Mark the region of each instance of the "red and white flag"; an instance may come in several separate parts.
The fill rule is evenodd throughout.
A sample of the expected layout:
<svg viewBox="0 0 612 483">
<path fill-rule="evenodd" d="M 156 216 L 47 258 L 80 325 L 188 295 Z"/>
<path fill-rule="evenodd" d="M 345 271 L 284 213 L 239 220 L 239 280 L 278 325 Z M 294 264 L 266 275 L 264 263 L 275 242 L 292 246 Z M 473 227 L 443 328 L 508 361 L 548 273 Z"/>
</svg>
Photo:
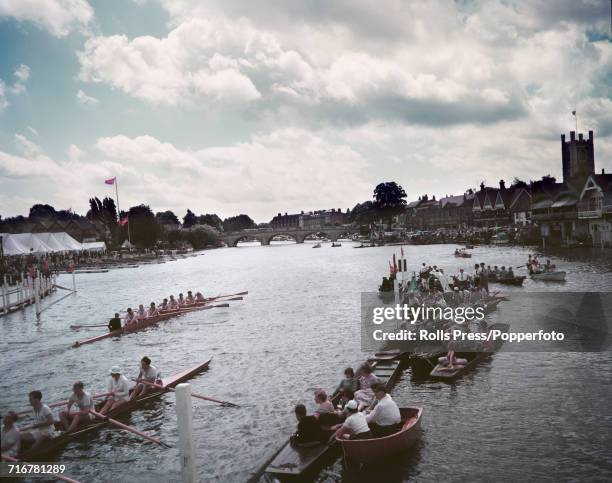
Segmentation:
<svg viewBox="0 0 612 483">
<path fill-rule="evenodd" d="M 127 214 L 124 218 L 119 221 L 120 226 L 124 226 L 129 223 L 129 218 Z"/>
<path fill-rule="evenodd" d="M 114 185 L 116 181 L 116 177 L 114 177 L 105 180 L 105 184 L 110 185 Z"/>
</svg>

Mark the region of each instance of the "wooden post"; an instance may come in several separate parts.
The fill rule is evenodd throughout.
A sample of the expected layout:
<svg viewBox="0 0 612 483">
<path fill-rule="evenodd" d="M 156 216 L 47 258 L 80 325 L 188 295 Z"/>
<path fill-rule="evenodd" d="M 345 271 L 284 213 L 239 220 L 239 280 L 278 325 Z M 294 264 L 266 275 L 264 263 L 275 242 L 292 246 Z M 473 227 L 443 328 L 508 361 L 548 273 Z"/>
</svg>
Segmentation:
<svg viewBox="0 0 612 483">
<path fill-rule="evenodd" d="M 184 483 L 196 483 L 195 470 L 195 463 L 193 451 L 192 422 L 191 386 L 187 383 L 182 383 L 176 386 L 176 401 L 177 419 L 179 438 L 179 452 L 181 463 L 181 481 Z"/>
<path fill-rule="evenodd" d="M 3 310 L 4 314 L 8 314 L 8 309 L 10 305 L 10 299 L 7 295 L 7 278 L 5 273 L 3 280 L 2 293 L 3 306 Z"/>
<path fill-rule="evenodd" d="M 39 317 L 41 312 L 40 301 L 40 292 L 39 294 L 40 286 L 40 277 L 37 277 L 33 279 L 34 285 L 34 294 L 35 306 L 36 316 Z"/>
</svg>

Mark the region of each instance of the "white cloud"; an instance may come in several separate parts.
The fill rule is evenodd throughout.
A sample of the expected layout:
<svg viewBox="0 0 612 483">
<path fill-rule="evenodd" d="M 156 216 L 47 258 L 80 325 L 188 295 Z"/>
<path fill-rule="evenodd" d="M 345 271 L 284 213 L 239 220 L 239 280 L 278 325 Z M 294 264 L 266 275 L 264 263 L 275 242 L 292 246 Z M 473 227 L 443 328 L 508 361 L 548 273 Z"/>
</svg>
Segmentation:
<svg viewBox="0 0 612 483">
<path fill-rule="evenodd" d="M 71 144 L 68 149 L 67 152 L 68 160 L 73 163 L 75 163 L 80 160 L 81 156 L 83 155 L 83 151 L 76 145 L 75 144 Z"/>
<path fill-rule="evenodd" d="M 76 95 L 77 101 L 82 105 L 95 105 L 99 103 L 99 101 L 97 98 L 87 95 L 86 93 L 79 89 L 79 90 Z"/>
<path fill-rule="evenodd" d="M 14 73 L 15 77 L 17 77 L 18 81 L 18 82 L 23 83 L 27 82 L 30 76 L 30 67 L 24 64 L 21 64 Z"/>
<path fill-rule="evenodd" d="M 15 134 L 15 141 L 17 150 L 25 156 L 33 156 L 42 153 L 42 148 L 35 143 L 30 140 L 25 136 L 20 134 Z"/>
<path fill-rule="evenodd" d="M 51 34 L 57 37 L 62 37 L 76 29 L 84 29 L 92 20 L 95 12 L 86 0 L 1 0 L 0 5 L 0 18 L 12 18 L 18 21 L 27 21 L 32 22 L 45 29 Z"/>
<path fill-rule="evenodd" d="M 37 130 L 31 126 L 27 126 L 28 131 L 37 136 L 39 136 L 39 134 Z"/>
<path fill-rule="evenodd" d="M 9 105 L 8 101 L 6 97 L 6 86 L 4 82 L 0 79 L 0 111 L 5 108 Z"/>
</svg>

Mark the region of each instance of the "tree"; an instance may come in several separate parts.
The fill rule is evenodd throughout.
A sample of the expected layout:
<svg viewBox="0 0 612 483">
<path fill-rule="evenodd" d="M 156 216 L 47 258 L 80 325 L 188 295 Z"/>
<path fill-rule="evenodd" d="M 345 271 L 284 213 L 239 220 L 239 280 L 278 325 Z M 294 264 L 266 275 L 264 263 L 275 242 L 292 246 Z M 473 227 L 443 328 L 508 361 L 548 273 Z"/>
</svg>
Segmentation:
<svg viewBox="0 0 612 483">
<path fill-rule="evenodd" d="M 518 188 L 527 188 L 528 186 L 526 182 L 515 176 L 512 182 L 511 187 Z"/>
<path fill-rule="evenodd" d="M 128 228 L 132 244 L 141 247 L 151 248 L 156 244 L 159 238 L 161 230 L 154 215 L 149 206 L 143 204 L 129 208 L 128 214 L 128 224 L 122 227 L 121 231 L 124 239 L 128 239 Z M 124 214 L 122 211 L 122 218 Z"/>
<path fill-rule="evenodd" d="M 196 250 L 204 248 L 208 245 L 213 245 L 217 243 L 219 235 L 219 232 L 212 227 L 206 225 L 193 228 L 186 236 L 187 240 L 192 246 Z"/>
<path fill-rule="evenodd" d="M 55 208 L 47 204 L 35 204 L 30 208 L 29 215 L 29 219 L 42 218 L 56 218 L 56 212 Z"/>
<path fill-rule="evenodd" d="M 244 214 L 240 214 L 240 215 L 232 217 L 226 218 L 223 222 L 223 228 L 225 232 L 234 231 L 240 231 L 246 229 L 250 229 L 257 228 L 256 224 L 249 216 Z"/>
<path fill-rule="evenodd" d="M 195 214 L 189 209 L 188 208 L 186 214 L 183 218 L 183 227 L 185 228 L 189 228 L 193 226 L 193 225 L 197 223 L 197 218 Z"/>
<path fill-rule="evenodd" d="M 208 225 L 220 231 L 224 230 L 223 229 L 223 223 L 217 214 L 206 214 L 205 215 L 201 215 L 197 217 L 197 224 L 204 225 Z"/>
<path fill-rule="evenodd" d="M 363 225 L 369 224 L 376 219 L 376 213 L 374 207 L 374 203 L 371 201 L 365 201 L 365 202 L 356 204 L 354 208 L 350 212 L 350 221 Z"/>
<path fill-rule="evenodd" d="M 176 225 L 180 224 L 178 217 L 175 215 L 173 211 L 169 210 L 165 211 L 156 213 L 155 217 L 160 224 L 174 224 Z"/>
<path fill-rule="evenodd" d="M 394 182 L 385 182 L 377 185 L 374 191 L 374 196 L 375 200 L 374 205 L 375 210 L 384 218 L 390 219 L 395 215 L 403 211 L 407 203 L 405 199 L 407 195 L 401 186 Z"/>
</svg>

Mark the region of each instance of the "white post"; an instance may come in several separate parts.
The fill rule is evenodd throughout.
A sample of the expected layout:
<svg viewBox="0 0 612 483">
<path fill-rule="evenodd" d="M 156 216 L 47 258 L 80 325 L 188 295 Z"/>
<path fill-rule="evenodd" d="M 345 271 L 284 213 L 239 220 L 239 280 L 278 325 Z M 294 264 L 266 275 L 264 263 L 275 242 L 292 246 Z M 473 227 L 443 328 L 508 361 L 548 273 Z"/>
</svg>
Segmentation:
<svg viewBox="0 0 612 483">
<path fill-rule="evenodd" d="M 192 426 L 192 409 L 190 384 L 186 383 L 182 383 L 176 386 L 176 401 L 177 419 L 179 438 L 179 452 L 181 463 L 181 481 L 184 483 L 196 483 L 195 470 L 195 463 L 193 447 Z"/>
<path fill-rule="evenodd" d="M 76 291 L 76 284 L 75 273 L 73 270 L 72 275 L 73 291 L 77 292 Z"/>
<path fill-rule="evenodd" d="M 34 284 L 34 294 L 35 306 L 36 316 L 39 317 L 41 312 L 40 307 L 40 295 L 39 291 L 40 287 L 40 277 L 37 277 L 33 280 Z"/>
</svg>

